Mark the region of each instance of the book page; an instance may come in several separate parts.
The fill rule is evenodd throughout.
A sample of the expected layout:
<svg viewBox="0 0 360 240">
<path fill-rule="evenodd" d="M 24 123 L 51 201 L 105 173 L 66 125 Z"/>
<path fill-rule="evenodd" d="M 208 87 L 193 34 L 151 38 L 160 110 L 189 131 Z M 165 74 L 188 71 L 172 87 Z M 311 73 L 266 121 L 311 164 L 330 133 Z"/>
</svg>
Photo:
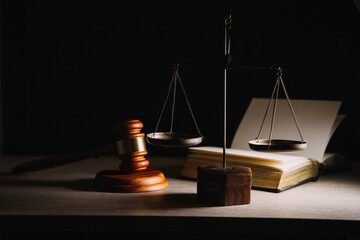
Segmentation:
<svg viewBox="0 0 360 240">
<path fill-rule="evenodd" d="M 260 159 L 274 162 L 285 163 L 292 161 L 295 161 L 299 159 L 303 159 L 303 157 L 288 155 L 273 153 L 267 153 L 249 150 L 244 150 L 231 148 L 231 149 L 227 148 L 226 151 L 226 155 L 228 156 L 243 157 L 249 159 L 249 158 Z M 188 149 L 192 152 L 206 154 L 206 153 L 210 154 L 223 155 L 223 149 L 219 147 L 206 146 L 202 146 L 200 147 L 192 147 Z"/>
<path fill-rule="evenodd" d="M 307 144 L 307 148 L 302 152 L 284 153 L 288 155 L 304 156 L 322 162 L 323 156 L 329 140 L 334 130 L 333 128 L 341 103 L 340 101 L 308 100 L 291 100 L 301 131 Z M 257 98 L 253 98 L 249 105 L 235 134 L 231 147 L 237 149 L 250 150 L 248 142 L 257 136 L 268 104 L 269 99 Z M 294 120 L 289 107 L 285 99 L 279 99 L 278 101 L 272 135 L 272 139 L 301 140 Z M 269 136 L 272 111 L 272 106 L 269 110 L 267 118 L 264 124 L 260 138 L 268 138 Z"/>
<path fill-rule="evenodd" d="M 338 127 L 345 117 L 345 115 L 344 114 L 340 114 L 339 116 L 338 114 L 335 120 L 332 128 L 329 134 L 328 138 L 328 142 L 329 142 L 331 138 L 335 131 Z"/>
</svg>

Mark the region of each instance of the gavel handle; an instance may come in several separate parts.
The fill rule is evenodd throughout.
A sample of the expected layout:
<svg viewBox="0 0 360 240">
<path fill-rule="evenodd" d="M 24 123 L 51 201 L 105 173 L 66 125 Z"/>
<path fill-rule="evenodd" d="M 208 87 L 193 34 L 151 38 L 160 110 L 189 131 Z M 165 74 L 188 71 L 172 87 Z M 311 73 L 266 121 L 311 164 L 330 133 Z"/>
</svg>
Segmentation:
<svg viewBox="0 0 360 240">
<path fill-rule="evenodd" d="M 34 160 L 20 164 L 14 167 L 11 171 L 14 174 L 19 174 L 36 171 L 42 170 L 50 168 L 56 167 L 75 162 L 98 156 L 104 154 L 113 154 L 116 152 L 116 148 L 115 144 L 104 147 L 99 147 L 89 150 L 75 153 L 58 155 L 48 157 Z"/>
</svg>

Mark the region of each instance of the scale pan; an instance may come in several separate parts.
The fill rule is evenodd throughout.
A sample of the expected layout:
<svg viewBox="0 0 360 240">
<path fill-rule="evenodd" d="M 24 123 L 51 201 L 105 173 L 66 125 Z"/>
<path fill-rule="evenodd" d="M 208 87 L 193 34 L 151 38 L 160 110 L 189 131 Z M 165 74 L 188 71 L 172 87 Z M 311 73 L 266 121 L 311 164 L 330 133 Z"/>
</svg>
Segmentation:
<svg viewBox="0 0 360 240">
<path fill-rule="evenodd" d="M 305 150 L 307 146 L 307 143 L 303 141 L 288 140 L 278 139 L 271 139 L 271 143 L 269 143 L 269 139 L 257 139 L 249 141 L 249 146 L 252 150 L 259 151 L 283 152 L 301 151 Z"/>
<path fill-rule="evenodd" d="M 146 138 L 148 143 L 159 146 L 166 147 L 187 147 L 197 145 L 201 143 L 203 139 L 203 136 L 202 136 L 191 134 L 176 132 L 156 132 L 152 133 L 148 133 Z"/>
</svg>

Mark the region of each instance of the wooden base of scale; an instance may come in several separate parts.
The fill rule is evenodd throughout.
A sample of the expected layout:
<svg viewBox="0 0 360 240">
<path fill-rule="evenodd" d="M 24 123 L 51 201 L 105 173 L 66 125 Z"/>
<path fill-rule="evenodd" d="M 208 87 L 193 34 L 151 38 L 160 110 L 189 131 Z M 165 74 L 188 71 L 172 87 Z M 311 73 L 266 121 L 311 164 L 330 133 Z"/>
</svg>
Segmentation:
<svg viewBox="0 0 360 240">
<path fill-rule="evenodd" d="M 233 167 L 229 166 L 225 168 L 221 166 L 200 166 L 197 171 L 198 176 L 197 181 L 197 197 L 199 202 L 207 203 L 224 206 L 235 205 L 249 204 L 251 197 L 251 182 L 252 176 L 251 169 L 247 167 Z"/>
</svg>

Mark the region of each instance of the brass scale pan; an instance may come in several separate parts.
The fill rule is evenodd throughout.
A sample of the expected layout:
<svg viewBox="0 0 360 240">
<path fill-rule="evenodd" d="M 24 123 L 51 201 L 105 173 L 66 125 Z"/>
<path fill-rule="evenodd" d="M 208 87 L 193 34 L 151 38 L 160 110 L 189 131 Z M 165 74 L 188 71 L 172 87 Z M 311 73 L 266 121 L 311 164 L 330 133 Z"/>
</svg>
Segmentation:
<svg viewBox="0 0 360 240">
<path fill-rule="evenodd" d="M 156 132 L 152 133 L 148 133 L 146 138 L 147 142 L 153 145 L 155 145 L 165 147 L 186 147 L 193 146 L 197 145 L 201 143 L 203 139 L 203 136 L 200 136 L 192 134 L 177 132 Z"/>
<path fill-rule="evenodd" d="M 146 137 L 147 142 L 154 145 L 165 147 L 187 147 L 197 145 L 201 143 L 204 138 L 200 131 L 195 118 L 189 101 L 179 74 L 179 64 L 174 64 L 174 72 L 170 84 L 166 99 L 164 104 L 154 132 L 152 133 L 148 133 Z M 187 106 L 197 130 L 197 134 L 185 133 L 177 132 L 173 131 L 174 114 L 177 88 L 177 84 L 179 84 L 186 101 Z M 171 93 L 172 91 L 172 98 L 171 119 L 170 132 L 159 132 L 157 131 L 164 111 Z"/>
<path fill-rule="evenodd" d="M 269 142 L 269 139 L 257 139 L 249 141 L 249 146 L 252 150 L 259 151 L 280 152 L 284 152 L 301 151 L 305 150 L 307 146 L 307 143 L 303 141 L 290 140 L 278 139 L 271 139 Z"/>
<path fill-rule="evenodd" d="M 257 136 L 254 140 L 249 141 L 249 146 L 252 150 L 259 151 L 287 152 L 296 151 L 302 151 L 306 149 L 307 145 L 306 141 L 305 141 L 301 131 L 292 105 L 286 90 L 285 85 L 282 78 L 282 69 L 278 66 L 276 66 L 277 73 L 277 77 L 275 85 L 270 99 L 269 100 L 262 123 L 259 132 Z M 280 85 L 282 86 L 289 108 L 292 114 L 293 119 L 296 125 L 299 135 L 302 139 L 300 141 L 296 140 L 276 139 L 272 139 L 272 132 L 274 123 L 274 119 L 276 111 Z M 268 114 L 270 106 L 273 102 L 272 120 L 271 121 L 269 136 L 267 139 L 260 139 L 260 136 L 263 126 Z"/>
</svg>

